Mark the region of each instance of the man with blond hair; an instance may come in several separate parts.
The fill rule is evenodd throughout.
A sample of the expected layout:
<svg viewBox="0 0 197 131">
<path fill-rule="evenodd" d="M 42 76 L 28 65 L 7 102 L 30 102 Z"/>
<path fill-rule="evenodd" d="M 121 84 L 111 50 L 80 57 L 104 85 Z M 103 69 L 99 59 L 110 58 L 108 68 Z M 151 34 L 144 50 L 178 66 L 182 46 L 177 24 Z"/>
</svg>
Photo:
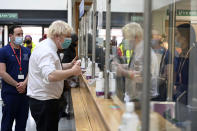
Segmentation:
<svg viewBox="0 0 197 131">
<path fill-rule="evenodd" d="M 71 76 L 77 76 L 81 74 L 80 64 L 74 58 L 71 63 L 63 64 L 61 66 L 57 51 L 59 49 L 64 49 L 68 48 L 71 43 L 71 36 L 72 28 L 68 24 L 61 20 L 57 20 L 52 23 L 49 28 L 48 33 L 48 38 L 40 43 L 41 44 L 36 47 L 30 58 L 29 67 L 28 83 L 27 94 L 30 98 L 29 101 L 31 113 L 36 123 L 37 131 L 58 131 L 59 107 L 59 100 L 63 91 L 63 81 Z"/>
<path fill-rule="evenodd" d="M 138 23 L 132 22 L 134 23 L 130 23 L 124 26 L 122 30 L 123 32 L 123 36 L 125 40 L 129 47 L 129 49 L 133 50 L 133 53 L 129 63 L 126 68 L 121 65 L 118 66 L 117 71 L 117 75 L 121 76 L 125 76 L 127 79 L 126 78 L 125 91 L 126 89 L 125 97 L 125 101 L 138 100 L 140 99 L 140 97 L 142 89 L 142 85 L 143 81 L 142 77 L 143 71 L 144 48 L 143 35 L 143 31 L 141 27 Z M 159 70 L 159 66 L 157 62 L 157 58 L 155 54 L 151 48 L 151 83 L 150 94 L 151 98 L 154 98 L 158 96 L 157 85 L 157 78 Z"/>
</svg>

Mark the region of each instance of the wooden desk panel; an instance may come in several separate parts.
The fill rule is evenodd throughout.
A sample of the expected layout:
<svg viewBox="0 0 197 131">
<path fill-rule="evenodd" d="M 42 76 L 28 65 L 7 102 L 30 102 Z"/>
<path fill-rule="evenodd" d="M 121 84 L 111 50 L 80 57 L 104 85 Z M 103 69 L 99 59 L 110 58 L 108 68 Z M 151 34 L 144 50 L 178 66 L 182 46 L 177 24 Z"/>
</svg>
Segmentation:
<svg viewBox="0 0 197 131">
<path fill-rule="evenodd" d="M 86 87 L 80 87 L 80 90 L 82 97 L 84 103 L 83 103 L 85 107 L 86 111 L 88 115 L 89 120 L 93 131 L 107 131 L 108 129 L 103 121 L 103 120 L 97 108 L 97 107 L 94 102 L 91 95 L 87 89 Z"/>
<path fill-rule="evenodd" d="M 91 125 L 90 125 L 87 113 L 85 108 L 83 104 L 82 97 L 81 97 L 79 88 L 72 88 L 71 91 L 73 104 L 74 112 L 75 119 L 76 131 L 92 131 Z"/>
</svg>

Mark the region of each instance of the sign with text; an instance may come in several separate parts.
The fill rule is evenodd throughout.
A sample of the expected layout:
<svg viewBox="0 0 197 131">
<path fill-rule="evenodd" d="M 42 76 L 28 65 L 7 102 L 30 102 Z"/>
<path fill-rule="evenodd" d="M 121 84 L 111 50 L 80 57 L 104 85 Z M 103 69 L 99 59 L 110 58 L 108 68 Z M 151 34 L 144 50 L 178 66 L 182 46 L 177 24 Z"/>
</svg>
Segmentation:
<svg viewBox="0 0 197 131">
<path fill-rule="evenodd" d="M 197 16 L 197 10 L 187 10 L 177 9 L 176 12 L 176 16 Z M 170 10 L 167 10 L 167 14 L 168 16 L 170 12 L 168 11 Z"/>
<path fill-rule="evenodd" d="M 143 16 L 131 16 L 131 21 L 134 22 L 140 22 L 144 21 L 144 20 Z"/>
<path fill-rule="evenodd" d="M 0 19 L 18 19 L 18 14 L 16 13 L 0 13 Z"/>
</svg>

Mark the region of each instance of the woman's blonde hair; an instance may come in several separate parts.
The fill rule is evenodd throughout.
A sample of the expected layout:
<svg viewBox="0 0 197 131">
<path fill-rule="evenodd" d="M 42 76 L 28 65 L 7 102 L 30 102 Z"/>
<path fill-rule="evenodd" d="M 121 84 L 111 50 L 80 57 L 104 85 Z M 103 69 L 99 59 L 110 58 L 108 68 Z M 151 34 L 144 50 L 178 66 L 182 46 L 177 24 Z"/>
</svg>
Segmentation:
<svg viewBox="0 0 197 131">
<path fill-rule="evenodd" d="M 125 25 L 122 29 L 123 37 L 126 39 L 131 40 L 135 40 L 135 37 L 137 37 L 141 39 L 142 39 L 143 35 L 143 31 L 140 25 L 140 24 L 133 22 L 130 23 Z"/>
<path fill-rule="evenodd" d="M 56 36 L 68 35 L 71 34 L 72 30 L 72 28 L 65 22 L 61 20 L 57 20 L 53 22 L 49 27 L 48 33 L 48 37 L 53 38 Z"/>
</svg>

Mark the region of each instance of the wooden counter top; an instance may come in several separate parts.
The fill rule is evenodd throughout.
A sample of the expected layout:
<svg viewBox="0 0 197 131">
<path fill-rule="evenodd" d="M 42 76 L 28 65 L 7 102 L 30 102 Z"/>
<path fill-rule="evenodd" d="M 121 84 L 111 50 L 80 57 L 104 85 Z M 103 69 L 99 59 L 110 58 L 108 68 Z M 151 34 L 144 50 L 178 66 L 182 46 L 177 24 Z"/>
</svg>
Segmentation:
<svg viewBox="0 0 197 131">
<path fill-rule="evenodd" d="M 84 76 L 80 76 L 80 88 L 72 88 L 72 94 L 73 104 L 75 116 L 76 130 L 79 131 L 83 131 L 83 129 L 90 131 L 117 131 L 119 126 L 121 122 L 122 115 L 124 111 L 124 104 L 118 101 L 115 102 L 111 99 L 106 99 L 97 97 L 95 91 L 95 86 L 89 86 L 87 81 Z M 180 129 L 173 125 L 158 114 L 154 113 L 158 120 L 155 123 L 159 124 L 159 131 L 180 131 Z M 150 129 L 150 131 L 157 131 L 154 129 Z M 120 105 L 121 108 L 116 108 Z M 140 115 L 139 111 L 137 113 Z M 155 121 L 150 121 L 153 122 Z"/>
<path fill-rule="evenodd" d="M 90 86 L 88 85 L 88 81 L 86 80 L 84 76 L 81 77 L 85 84 L 91 94 L 93 99 L 96 104 L 99 111 L 103 119 L 106 124 L 108 129 L 111 131 L 117 131 L 118 128 L 120 124 L 123 112 L 120 108 L 116 108 L 118 105 L 115 104 L 112 99 L 108 99 L 100 98 L 96 96 L 95 87 L 96 86 Z"/>
<path fill-rule="evenodd" d="M 75 119 L 76 131 L 108 131 L 107 127 L 106 127 L 105 123 L 104 123 L 95 103 L 91 97 L 91 95 L 87 89 L 86 87 L 82 87 L 82 86 L 79 88 L 72 88 L 71 91 L 73 104 L 74 112 Z"/>
</svg>

